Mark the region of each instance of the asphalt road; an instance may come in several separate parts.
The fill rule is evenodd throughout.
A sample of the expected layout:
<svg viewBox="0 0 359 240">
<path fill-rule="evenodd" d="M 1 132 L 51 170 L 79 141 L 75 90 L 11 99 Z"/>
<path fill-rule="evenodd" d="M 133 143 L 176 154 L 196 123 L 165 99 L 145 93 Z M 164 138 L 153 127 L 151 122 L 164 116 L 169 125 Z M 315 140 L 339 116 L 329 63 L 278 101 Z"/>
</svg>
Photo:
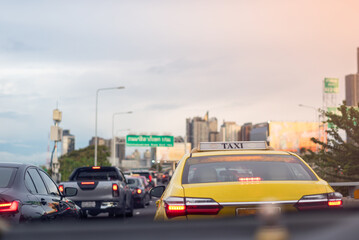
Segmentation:
<svg viewBox="0 0 359 240">
<path fill-rule="evenodd" d="M 156 208 L 155 203 L 156 199 L 152 198 L 152 199 L 149 206 L 145 206 L 145 208 L 138 208 L 134 209 L 133 216 L 134 217 L 108 217 L 108 214 L 103 213 L 98 215 L 94 217 L 89 216 L 87 219 L 84 219 L 81 221 L 86 222 L 92 222 L 96 221 L 100 222 L 105 221 L 125 221 L 128 223 L 148 222 L 152 222 L 155 214 Z"/>
<path fill-rule="evenodd" d="M 100 239 L 137 239 L 156 240 L 165 238 L 177 240 L 184 239 L 189 240 L 200 239 L 211 240 L 217 239 L 272 240 L 276 239 L 291 240 L 309 239 L 320 240 L 334 240 L 343 239 L 354 240 L 358 239 L 359 233 L 359 209 L 351 209 L 336 211 L 321 211 L 286 214 L 279 217 L 277 224 L 265 225 L 263 220 L 255 216 L 240 217 L 227 219 L 220 219 L 209 221 L 188 221 L 159 223 L 152 221 L 155 210 L 155 204 L 153 200 L 148 208 L 136 209 L 132 218 L 110 218 L 104 214 L 79 221 L 70 221 L 34 224 L 26 224 L 14 227 L 4 234 L 0 239 L 5 240 L 30 239 L 42 240 L 87 239 L 85 240 Z"/>
</svg>

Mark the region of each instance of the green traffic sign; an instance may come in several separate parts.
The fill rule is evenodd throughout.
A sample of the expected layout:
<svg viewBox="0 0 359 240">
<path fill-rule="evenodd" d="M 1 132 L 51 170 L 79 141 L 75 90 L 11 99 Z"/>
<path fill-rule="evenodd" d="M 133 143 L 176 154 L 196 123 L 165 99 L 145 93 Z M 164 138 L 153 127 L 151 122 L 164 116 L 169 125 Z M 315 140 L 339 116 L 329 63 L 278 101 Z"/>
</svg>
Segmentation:
<svg viewBox="0 0 359 240">
<path fill-rule="evenodd" d="M 173 147 L 174 143 L 174 137 L 172 136 L 167 136 L 147 135 L 127 135 L 126 138 L 126 146 L 148 147 Z"/>
<path fill-rule="evenodd" d="M 325 78 L 324 81 L 324 92 L 327 93 L 339 93 L 339 79 L 335 78 Z"/>
</svg>

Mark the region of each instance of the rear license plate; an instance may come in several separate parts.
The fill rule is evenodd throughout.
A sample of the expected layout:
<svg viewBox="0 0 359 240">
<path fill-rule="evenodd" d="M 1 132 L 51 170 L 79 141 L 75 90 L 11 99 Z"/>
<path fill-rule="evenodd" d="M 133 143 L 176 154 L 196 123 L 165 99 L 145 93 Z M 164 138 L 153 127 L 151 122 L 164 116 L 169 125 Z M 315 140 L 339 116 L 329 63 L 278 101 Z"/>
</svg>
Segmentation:
<svg viewBox="0 0 359 240">
<path fill-rule="evenodd" d="M 91 208 L 96 207 L 96 202 L 92 201 L 87 201 L 89 202 L 83 202 L 81 203 L 81 207 L 86 208 Z"/>
<path fill-rule="evenodd" d="M 265 209 L 263 208 L 237 208 L 236 211 L 236 215 L 238 216 L 242 216 L 255 215 L 259 213 L 263 210 Z M 277 213 L 281 213 L 281 208 L 279 207 L 275 207 L 271 208 L 271 210 L 277 212 Z"/>
</svg>

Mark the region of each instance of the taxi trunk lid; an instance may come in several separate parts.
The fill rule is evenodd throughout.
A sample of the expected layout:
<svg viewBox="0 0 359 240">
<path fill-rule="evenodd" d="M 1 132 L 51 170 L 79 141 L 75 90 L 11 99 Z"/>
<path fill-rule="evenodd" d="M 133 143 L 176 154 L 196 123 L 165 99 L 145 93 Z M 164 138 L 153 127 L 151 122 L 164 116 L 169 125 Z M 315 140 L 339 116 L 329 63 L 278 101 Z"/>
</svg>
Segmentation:
<svg viewBox="0 0 359 240">
<path fill-rule="evenodd" d="M 259 207 L 266 204 L 277 204 L 287 209 L 296 210 L 294 206 L 304 195 L 308 195 L 322 193 L 327 193 L 333 191 L 325 181 L 319 180 L 321 181 L 267 181 L 243 183 L 244 182 L 226 182 L 216 183 L 194 184 L 183 184 L 185 198 L 210 198 L 220 204 L 223 208 L 220 213 L 228 215 L 232 215 L 235 214 L 236 209 L 240 207 L 248 207 L 252 208 Z"/>
</svg>

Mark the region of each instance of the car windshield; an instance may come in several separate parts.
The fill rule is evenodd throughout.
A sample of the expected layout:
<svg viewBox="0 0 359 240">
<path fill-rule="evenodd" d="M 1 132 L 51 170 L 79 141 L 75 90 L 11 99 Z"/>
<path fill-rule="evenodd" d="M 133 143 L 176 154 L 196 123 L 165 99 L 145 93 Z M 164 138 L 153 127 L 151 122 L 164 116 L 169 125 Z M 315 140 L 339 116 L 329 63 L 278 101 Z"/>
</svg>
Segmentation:
<svg viewBox="0 0 359 240">
<path fill-rule="evenodd" d="M 143 187 L 142 183 L 140 179 L 130 178 L 128 180 L 128 186 L 131 187 Z"/>
<path fill-rule="evenodd" d="M 89 169 L 82 169 L 81 171 L 80 169 L 74 179 L 75 180 L 81 181 L 84 180 L 106 180 L 104 181 L 111 180 L 118 180 L 118 176 L 115 170 L 105 170 L 107 169 L 102 170 L 101 168 L 101 170 L 95 169 L 97 170 Z"/>
<path fill-rule="evenodd" d="M 8 167 L 0 167 L 0 188 L 4 188 L 9 187 L 9 185 L 12 183 L 10 182 L 13 175 L 16 170 L 16 168 Z"/>
<path fill-rule="evenodd" d="M 227 155 L 225 156 L 217 156 L 195 157 L 188 159 L 185 166 L 182 181 L 183 184 L 219 182 L 230 182 L 253 181 L 313 181 L 318 180 L 310 170 L 301 160 L 294 156 L 290 155 Z"/>
<path fill-rule="evenodd" d="M 149 172 L 133 172 L 133 174 L 138 174 L 138 175 L 146 177 L 148 180 L 149 176 Z"/>
</svg>

